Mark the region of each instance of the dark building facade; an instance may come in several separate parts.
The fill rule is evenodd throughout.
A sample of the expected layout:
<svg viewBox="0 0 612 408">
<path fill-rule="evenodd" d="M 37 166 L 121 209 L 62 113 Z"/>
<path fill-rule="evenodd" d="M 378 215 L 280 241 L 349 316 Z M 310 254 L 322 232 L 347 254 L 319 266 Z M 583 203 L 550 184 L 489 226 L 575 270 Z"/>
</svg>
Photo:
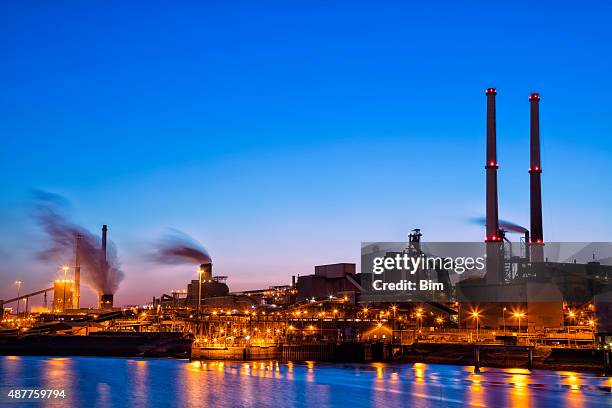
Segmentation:
<svg viewBox="0 0 612 408">
<path fill-rule="evenodd" d="M 297 300 L 300 301 L 313 298 L 321 298 L 338 295 L 340 293 L 352 292 L 361 293 L 361 288 L 358 275 L 356 273 L 356 265 L 351 263 L 339 263 L 337 264 L 332 264 L 315 266 L 315 273 L 311 275 L 299 276 L 297 282 Z"/>
</svg>

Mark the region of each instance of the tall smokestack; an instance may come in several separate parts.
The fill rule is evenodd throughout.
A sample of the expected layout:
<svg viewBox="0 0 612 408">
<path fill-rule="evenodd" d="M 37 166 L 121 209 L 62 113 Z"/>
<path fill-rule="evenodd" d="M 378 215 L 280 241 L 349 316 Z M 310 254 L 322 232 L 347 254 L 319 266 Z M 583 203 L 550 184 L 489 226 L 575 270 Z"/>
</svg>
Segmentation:
<svg viewBox="0 0 612 408">
<path fill-rule="evenodd" d="M 101 258 L 103 262 L 106 262 L 107 258 L 107 229 L 108 231 L 107 225 L 103 225 L 102 228 L 102 232 L 101 253 Z"/>
<path fill-rule="evenodd" d="M 101 251 L 100 257 L 102 266 L 102 268 L 107 268 L 107 229 L 108 231 L 107 225 L 103 225 L 102 228 Z M 112 309 L 112 303 L 113 295 L 100 292 L 98 295 L 98 309 Z"/>
<path fill-rule="evenodd" d="M 495 100 L 496 92 L 495 88 L 489 88 L 486 90 L 487 100 L 487 116 L 486 135 L 487 139 L 486 152 L 486 162 L 485 166 L 486 172 L 486 241 L 497 241 L 499 228 L 498 221 L 498 204 L 497 181 L 497 171 L 498 169 L 496 147 L 496 113 Z"/>
<path fill-rule="evenodd" d="M 81 270 L 80 261 L 80 245 L 81 235 L 77 232 L 75 235 L 75 265 L 74 286 L 73 308 L 78 310 L 80 303 L 80 274 Z"/>
<path fill-rule="evenodd" d="M 200 268 L 202 276 L 201 278 L 203 283 L 204 282 L 212 280 L 212 263 L 208 262 L 209 263 L 204 263 L 200 265 Z"/>
<path fill-rule="evenodd" d="M 485 166 L 486 172 L 486 234 L 485 239 L 487 250 L 487 283 L 498 283 L 502 281 L 501 274 L 501 251 L 502 235 L 499 228 L 498 211 L 497 174 L 498 167 L 496 145 L 496 111 L 495 98 L 497 93 L 495 88 L 490 88 L 486 89 L 487 103 L 486 144 L 486 162 Z"/>
<path fill-rule="evenodd" d="M 541 180 L 541 175 L 542 171 L 540 159 L 540 139 L 539 116 L 539 105 L 540 97 L 538 93 L 533 93 L 529 96 L 530 106 L 530 165 L 529 169 L 530 179 L 530 234 L 531 256 L 532 262 L 544 262 L 543 245 L 544 245 L 542 219 Z"/>
</svg>

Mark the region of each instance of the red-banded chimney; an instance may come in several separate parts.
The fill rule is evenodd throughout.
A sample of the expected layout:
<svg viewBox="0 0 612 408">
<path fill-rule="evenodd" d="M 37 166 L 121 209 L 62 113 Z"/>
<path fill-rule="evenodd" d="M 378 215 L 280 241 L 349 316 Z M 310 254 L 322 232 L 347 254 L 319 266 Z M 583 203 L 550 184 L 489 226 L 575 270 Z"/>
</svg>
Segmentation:
<svg viewBox="0 0 612 408">
<path fill-rule="evenodd" d="M 495 88 L 488 88 L 486 91 L 487 100 L 486 147 L 486 161 L 485 165 L 486 173 L 486 236 L 485 236 L 487 259 L 486 264 L 487 269 L 486 276 L 487 283 L 492 284 L 497 284 L 503 282 L 502 271 L 502 233 L 499 228 L 498 211 L 498 200 L 497 173 L 498 167 L 496 145 L 496 114 L 495 97 L 497 92 Z"/>
<path fill-rule="evenodd" d="M 540 158 L 540 138 L 539 115 L 539 105 L 540 97 L 538 93 L 533 93 L 529 96 L 530 106 L 530 165 L 529 169 L 530 179 L 530 243 L 532 246 L 531 255 L 532 262 L 543 262 L 544 259 L 542 246 L 544 242 L 543 236 L 542 215 L 541 182 L 541 176 L 542 170 Z"/>
<path fill-rule="evenodd" d="M 499 233 L 498 212 L 497 172 L 498 168 L 496 146 L 496 108 L 495 104 L 496 88 L 489 88 L 486 90 L 487 100 L 487 114 L 486 135 L 487 139 L 486 152 L 486 162 L 485 166 L 486 172 L 486 235 L 485 242 L 496 241 L 502 241 Z"/>
</svg>

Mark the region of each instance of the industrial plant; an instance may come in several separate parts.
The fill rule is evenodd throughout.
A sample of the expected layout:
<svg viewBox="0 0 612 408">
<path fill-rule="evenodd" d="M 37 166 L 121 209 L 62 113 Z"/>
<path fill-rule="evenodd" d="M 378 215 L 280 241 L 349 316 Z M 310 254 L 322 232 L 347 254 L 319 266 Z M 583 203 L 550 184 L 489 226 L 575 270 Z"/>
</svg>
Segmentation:
<svg viewBox="0 0 612 408">
<path fill-rule="evenodd" d="M 69 254 L 75 260 L 62 268 L 63 276 L 47 288 L 1 301 L 0 350 L 6 354 L 110 355 L 171 356 L 207 359 L 260 359 L 362 361 L 377 360 L 416 361 L 511 367 L 569 368 L 610 373 L 612 342 L 612 258 L 606 258 L 597 244 L 584 244 L 575 254 L 555 259 L 548 255 L 558 251 L 561 244 L 545 242 L 542 213 L 539 94 L 529 94 L 530 118 L 530 160 L 528 174 L 530 182 L 529 229 L 501 220 L 498 209 L 498 170 L 496 123 L 496 88 L 488 88 L 486 92 L 486 212 L 483 250 L 486 261 L 485 273 L 456 276 L 441 268 L 421 268 L 414 273 L 415 278 L 441 284 L 443 290 L 420 297 L 410 293 L 372 295 L 372 274 L 350 262 L 314 266 L 311 274 L 289 277 L 275 286 L 245 291 L 231 291 L 227 276 L 216 276 L 212 258 L 205 249 L 184 236 L 159 243 L 156 258 L 159 262 L 181 264 L 194 275 L 190 282 L 172 282 L 180 288 L 152 295 L 147 305 L 119 306 L 113 300 L 123 274 L 110 255 L 105 224 L 99 238 L 54 216 L 50 211 L 43 214 L 45 230 L 54 237 L 53 251 Z M 362 254 L 425 256 L 432 251 L 425 241 L 426 231 L 414 228 L 401 248 L 384 248 L 375 244 L 362 247 Z M 98 292 L 98 304 L 90 308 L 81 304 L 81 286 L 84 280 Z M 30 299 L 42 297 L 44 306 L 42 311 L 30 311 Z M 510 234 L 518 234 L 518 242 L 510 242 Z"/>
</svg>

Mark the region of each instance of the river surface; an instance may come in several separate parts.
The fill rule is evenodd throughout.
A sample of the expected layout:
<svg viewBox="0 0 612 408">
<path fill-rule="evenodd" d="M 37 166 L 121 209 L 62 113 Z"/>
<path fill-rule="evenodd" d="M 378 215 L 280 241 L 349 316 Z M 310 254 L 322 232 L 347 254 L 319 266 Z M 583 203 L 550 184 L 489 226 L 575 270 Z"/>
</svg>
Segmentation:
<svg viewBox="0 0 612 408">
<path fill-rule="evenodd" d="M 496 408 L 507 406 L 525 407 L 532 406 L 555 407 L 612 406 L 612 379 L 593 375 L 568 372 L 536 371 L 532 373 L 519 369 L 486 369 L 475 375 L 472 367 L 426 364 L 388 364 L 384 363 L 356 364 L 255 362 L 191 362 L 187 360 L 76 357 L 70 358 L 0 356 L 0 406 L 131 407 L 282 407 L 287 406 L 323 408 L 329 406 L 353 408 L 358 407 L 401 407 L 470 406 Z M 48 389 L 65 390 L 66 400 L 47 400 L 43 403 L 23 401 L 15 403 L 7 396 L 10 389 Z"/>
</svg>

